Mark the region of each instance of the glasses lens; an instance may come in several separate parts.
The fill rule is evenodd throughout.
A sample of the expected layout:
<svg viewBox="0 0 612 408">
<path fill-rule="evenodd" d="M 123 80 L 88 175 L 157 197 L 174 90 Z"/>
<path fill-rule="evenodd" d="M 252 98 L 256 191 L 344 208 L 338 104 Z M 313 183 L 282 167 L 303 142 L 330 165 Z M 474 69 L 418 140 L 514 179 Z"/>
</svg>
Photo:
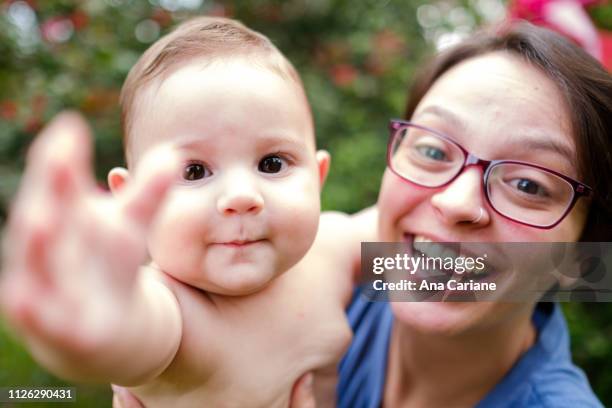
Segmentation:
<svg viewBox="0 0 612 408">
<path fill-rule="evenodd" d="M 551 173 L 537 168 L 522 164 L 502 163 L 491 168 L 487 182 L 487 189 L 490 202 L 495 209 L 508 217 L 528 224 L 545 227 L 556 223 L 563 215 L 573 199 L 573 187 L 565 180 Z"/>
<path fill-rule="evenodd" d="M 428 187 L 436 187 L 444 184 L 451 180 L 461 169 L 464 161 L 464 154 L 458 146 L 430 131 L 418 127 L 408 126 L 399 129 L 395 132 L 391 145 L 389 164 L 392 169 L 403 178 L 420 185 Z"/>
</svg>

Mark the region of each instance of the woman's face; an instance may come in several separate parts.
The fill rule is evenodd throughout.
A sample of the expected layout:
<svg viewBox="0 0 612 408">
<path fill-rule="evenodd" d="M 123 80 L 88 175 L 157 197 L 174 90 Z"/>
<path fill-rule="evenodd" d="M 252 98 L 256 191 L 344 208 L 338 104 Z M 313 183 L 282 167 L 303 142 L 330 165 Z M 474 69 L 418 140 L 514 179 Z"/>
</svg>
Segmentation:
<svg viewBox="0 0 612 408">
<path fill-rule="evenodd" d="M 511 159 L 537 164 L 577 179 L 577 164 L 571 152 L 575 152 L 568 111 L 562 95 L 555 85 L 545 74 L 513 55 L 503 52 L 495 52 L 467 60 L 450 69 L 438 79 L 418 105 L 410 121 L 436 130 L 450 137 L 476 156 L 486 160 Z M 493 242 L 578 241 L 588 213 L 586 206 L 581 199 L 562 222 L 552 229 L 545 230 L 526 226 L 503 217 L 492 210 L 485 197 L 482 170 L 475 166 L 467 168 L 450 184 L 440 188 L 424 188 L 405 181 L 387 169 L 384 175 L 378 202 L 380 240 L 412 243 L 415 238 L 443 242 L 465 242 L 470 241 Z M 422 331 L 457 333 L 472 329 L 483 329 L 507 320 L 521 312 L 528 313 L 534 304 L 507 304 L 492 302 L 437 303 L 433 302 L 398 302 L 393 304 L 394 313 L 399 320 Z"/>
</svg>

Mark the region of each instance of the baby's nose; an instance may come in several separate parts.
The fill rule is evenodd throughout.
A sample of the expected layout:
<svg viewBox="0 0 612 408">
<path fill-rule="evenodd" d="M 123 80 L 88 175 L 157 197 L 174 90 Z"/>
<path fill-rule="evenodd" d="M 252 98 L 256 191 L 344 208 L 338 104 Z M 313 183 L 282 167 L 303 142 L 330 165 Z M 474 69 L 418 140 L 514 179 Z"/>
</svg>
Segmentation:
<svg viewBox="0 0 612 408">
<path fill-rule="evenodd" d="M 263 197 L 255 189 L 250 186 L 241 185 L 228 190 L 218 198 L 217 206 L 219 213 L 223 215 L 242 215 L 247 214 L 256 215 L 263 209 Z"/>
</svg>

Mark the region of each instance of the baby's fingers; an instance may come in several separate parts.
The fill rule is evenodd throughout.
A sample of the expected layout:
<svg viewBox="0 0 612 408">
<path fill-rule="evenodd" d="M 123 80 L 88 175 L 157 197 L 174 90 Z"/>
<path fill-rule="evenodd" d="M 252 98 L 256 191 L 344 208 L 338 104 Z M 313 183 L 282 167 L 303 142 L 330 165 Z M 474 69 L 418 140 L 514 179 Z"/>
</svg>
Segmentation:
<svg viewBox="0 0 612 408">
<path fill-rule="evenodd" d="M 177 179 L 181 163 L 181 157 L 175 149 L 167 146 L 163 146 L 154 149 L 142 159 L 136 169 L 135 178 L 131 180 L 127 189 L 122 196 L 124 213 L 128 218 L 134 221 L 145 230 L 149 227 L 164 199 L 169 189 Z"/>
<path fill-rule="evenodd" d="M 49 263 L 50 248 L 56 239 L 59 232 L 61 215 L 55 208 L 54 200 L 39 201 L 41 194 L 30 194 L 26 196 L 32 201 L 18 203 L 14 206 L 9 218 L 9 227 L 3 243 L 4 257 L 5 261 L 3 267 L 3 280 L 18 280 L 22 283 L 28 281 L 30 286 L 35 284 L 41 286 L 49 285 L 51 281 Z M 29 276 L 19 276 L 24 274 Z"/>
<path fill-rule="evenodd" d="M 65 168 L 72 172 L 80 182 L 93 184 L 93 179 L 91 167 L 91 134 L 87 124 L 79 114 L 72 112 L 65 112 L 56 116 L 34 141 L 28 153 L 26 172 L 24 176 L 24 183 L 35 183 L 41 178 L 48 173 L 52 164 L 57 168 L 58 163 L 64 164 Z"/>
<path fill-rule="evenodd" d="M 54 285 L 50 265 L 50 248 L 54 239 L 52 235 L 53 227 L 49 212 L 39 208 L 37 212 L 27 214 L 27 218 L 20 221 L 20 240 L 18 244 L 10 241 L 15 235 L 7 234 L 5 242 L 5 261 L 3 266 L 2 281 L 0 287 L 0 295 L 3 311 L 14 325 L 23 329 L 29 329 L 36 320 L 36 311 L 40 309 L 40 303 L 44 295 Z"/>
<path fill-rule="evenodd" d="M 13 278 L 17 274 L 32 274 L 30 284 L 46 285 L 51 282 L 49 259 L 50 248 L 60 239 L 63 226 L 68 223 L 75 199 L 87 189 L 83 175 L 89 164 L 89 132 L 86 125 L 77 114 L 60 114 L 41 134 L 32 146 L 28 158 L 28 164 L 16 199 L 11 208 L 7 232 L 4 242 L 5 274 L 4 280 Z"/>
<path fill-rule="evenodd" d="M 63 113 L 53 120 L 35 141 L 28 154 L 27 164 L 16 199 L 12 206 L 9 221 L 9 234 L 16 244 L 24 241 L 31 214 L 46 214 L 65 207 L 75 200 L 77 196 L 85 194 L 92 189 L 93 183 L 90 166 L 90 135 L 86 123 L 75 113 Z"/>
</svg>

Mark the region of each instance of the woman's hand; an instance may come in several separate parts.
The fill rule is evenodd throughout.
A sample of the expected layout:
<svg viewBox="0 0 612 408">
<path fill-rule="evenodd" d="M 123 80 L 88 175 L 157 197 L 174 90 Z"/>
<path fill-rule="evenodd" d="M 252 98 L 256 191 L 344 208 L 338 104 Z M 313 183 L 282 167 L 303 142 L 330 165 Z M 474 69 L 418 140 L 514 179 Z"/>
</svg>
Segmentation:
<svg viewBox="0 0 612 408">
<path fill-rule="evenodd" d="M 111 387 L 113 391 L 112 408 L 145 408 L 143 404 L 127 389 L 123 387 L 112 384 L 111 383 Z"/>
<path fill-rule="evenodd" d="M 300 378 L 294 385 L 290 404 L 289 408 L 316 408 L 316 403 L 313 388 L 313 373 L 307 373 Z M 130 391 L 125 388 L 115 385 L 111 385 L 113 392 L 113 408 L 146 408 Z"/>
<path fill-rule="evenodd" d="M 290 404 L 289 408 L 316 408 L 316 403 L 313 386 L 314 376 L 312 373 L 306 373 L 295 383 L 292 391 L 292 395 Z"/>
</svg>

